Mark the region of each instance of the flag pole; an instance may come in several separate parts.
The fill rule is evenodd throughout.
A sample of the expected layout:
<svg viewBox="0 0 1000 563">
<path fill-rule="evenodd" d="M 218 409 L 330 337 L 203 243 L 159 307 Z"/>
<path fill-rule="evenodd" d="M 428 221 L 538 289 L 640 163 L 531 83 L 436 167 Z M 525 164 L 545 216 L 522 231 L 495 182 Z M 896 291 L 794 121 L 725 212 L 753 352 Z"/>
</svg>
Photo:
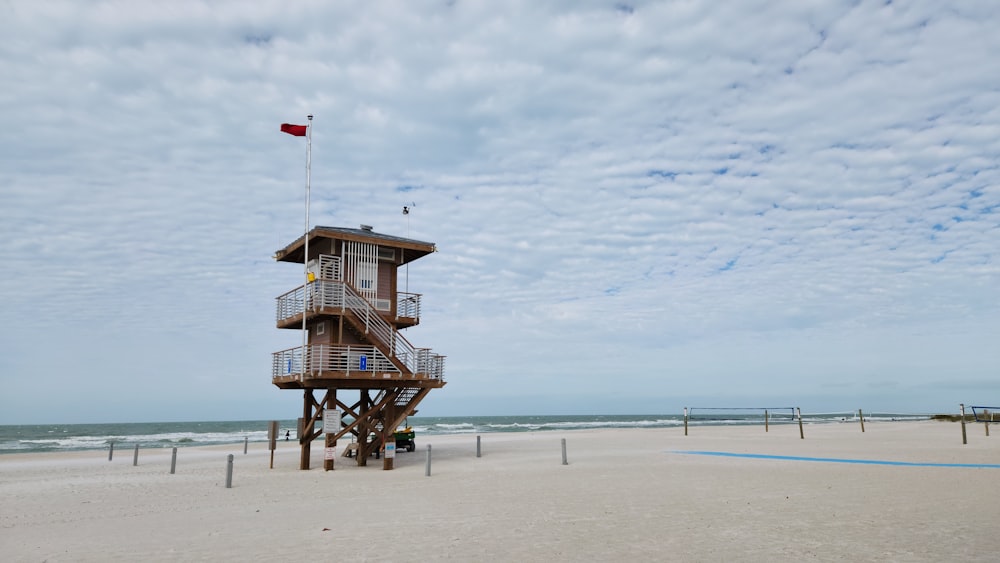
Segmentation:
<svg viewBox="0 0 1000 563">
<path fill-rule="evenodd" d="M 307 149 L 306 172 L 305 216 L 304 235 L 304 280 L 302 326 L 302 363 L 300 371 L 300 382 L 304 381 L 308 333 L 306 321 L 306 310 L 310 291 L 308 266 L 309 256 L 309 241 L 310 221 L 309 212 L 310 208 L 311 158 L 312 121 L 313 115 L 307 115 L 308 122 L 307 127 Z"/>
</svg>

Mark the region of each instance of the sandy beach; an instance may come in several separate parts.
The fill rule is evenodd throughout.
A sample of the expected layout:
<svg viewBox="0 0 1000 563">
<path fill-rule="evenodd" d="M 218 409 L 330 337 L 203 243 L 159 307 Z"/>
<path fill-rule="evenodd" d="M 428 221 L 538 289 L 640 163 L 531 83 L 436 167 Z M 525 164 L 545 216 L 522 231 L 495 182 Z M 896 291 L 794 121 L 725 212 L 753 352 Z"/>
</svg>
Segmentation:
<svg viewBox="0 0 1000 563">
<path fill-rule="evenodd" d="M 686 437 L 682 428 L 482 434 L 482 458 L 476 458 L 476 435 L 418 436 L 417 452 L 398 452 L 392 472 L 373 459 L 366 468 L 338 456 L 335 471 L 323 471 L 320 443 L 313 447 L 313 470 L 299 471 L 297 442 L 279 442 L 272 470 L 266 444 L 220 446 L 179 449 L 176 474 L 169 474 L 171 449 L 142 450 L 136 467 L 131 449 L 117 452 L 110 463 L 106 451 L 0 455 L 0 560 L 17 561 L 349 560 L 354 561 L 724 561 L 994 561 L 1000 558 L 1000 466 L 1000 428 L 987 438 L 981 425 L 968 426 L 969 443 L 963 446 L 958 422 L 868 423 L 864 434 L 857 423 L 806 425 L 804 441 L 795 425 L 760 427 L 692 427 Z M 225 488 L 227 454 L 235 454 L 232 488 Z M 432 444 L 431 477 L 425 476 L 426 444 Z M 568 465 L 562 465 L 561 441 L 566 438 Z M 723 456 L 681 452 L 735 453 Z"/>
</svg>

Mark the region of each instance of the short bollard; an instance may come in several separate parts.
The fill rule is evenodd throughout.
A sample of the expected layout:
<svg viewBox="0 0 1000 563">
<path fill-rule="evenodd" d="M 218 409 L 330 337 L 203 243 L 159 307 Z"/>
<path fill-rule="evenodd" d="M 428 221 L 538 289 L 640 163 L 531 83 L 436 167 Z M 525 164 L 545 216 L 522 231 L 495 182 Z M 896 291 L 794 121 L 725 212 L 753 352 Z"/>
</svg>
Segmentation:
<svg viewBox="0 0 1000 563">
<path fill-rule="evenodd" d="M 248 447 L 248 436 L 245 436 L 244 449 L 244 455 L 247 455 Z"/>
<path fill-rule="evenodd" d="M 481 436 L 477 435 L 476 442 L 476 457 L 479 458 L 481 457 Z"/>
<path fill-rule="evenodd" d="M 133 465 L 133 466 L 137 466 L 138 464 L 139 444 L 135 444 L 134 450 Z"/>
<path fill-rule="evenodd" d="M 177 455 L 177 447 L 173 447 L 172 452 L 171 465 L 170 470 L 170 474 L 175 474 L 176 463 Z"/>
<path fill-rule="evenodd" d="M 109 447 L 108 462 L 112 461 L 114 449 L 114 442 L 111 442 Z"/>
<path fill-rule="evenodd" d="M 232 479 L 233 467 L 234 455 L 230 453 L 228 456 L 226 478 L 226 488 L 232 488 Z"/>
<path fill-rule="evenodd" d="M 562 465 L 568 465 L 567 455 L 566 440 L 564 437 L 562 440 L 561 438 L 562 460 Z"/>
<path fill-rule="evenodd" d="M 426 451 L 426 459 L 425 476 L 431 476 L 431 445 L 428 443 Z"/>
</svg>

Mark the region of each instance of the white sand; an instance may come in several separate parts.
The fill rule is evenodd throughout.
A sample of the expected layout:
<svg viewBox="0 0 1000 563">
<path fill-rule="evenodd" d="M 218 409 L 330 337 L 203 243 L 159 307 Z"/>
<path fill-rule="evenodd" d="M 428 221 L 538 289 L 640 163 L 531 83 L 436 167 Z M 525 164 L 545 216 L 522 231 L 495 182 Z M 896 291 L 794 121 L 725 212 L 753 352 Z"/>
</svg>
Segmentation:
<svg viewBox="0 0 1000 563">
<path fill-rule="evenodd" d="M 623 561 L 840 561 L 1000 561 L 1000 468 L 897 466 L 685 455 L 678 449 L 778 455 L 941 463 L 1000 464 L 1000 425 L 988 439 L 980 426 L 969 426 L 969 444 L 963 446 L 957 422 L 868 423 L 864 435 L 857 424 L 806 425 L 804 441 L 794 425 L 763 427 L 692 427 L 686 438 L 681 428 L 482 434 L 483 458 L 475 458 L 475 435 L 419 436 L 416 453 L 399 452 L 392 472 L 372 458 L 366 469 L 338 456 L 336 471 L 323 472 L 320 442 L 313 445 L 313 470 L 299 472 L 297 443 L 280 442 L 274 469 L 269 471 L 266 445 L 254 443 L 246 456 L 241 445 L 179 449 L 177 474 L 169 475 L 170 450 L 142 450 L 138 467 L 132 466 L 132 450 L 118 451 L 109 464 L 106 451 L 0 456 L 0 561 L 268 560 L 273 561 Z M 235 453 L 233 488 L 225 488 L 226 454 Z M 426 444 L 433 444 L 432 477 L 425 477 Z M 561 463 L 560 438 L 567 439 L 569 466 Z"/>
</svg>

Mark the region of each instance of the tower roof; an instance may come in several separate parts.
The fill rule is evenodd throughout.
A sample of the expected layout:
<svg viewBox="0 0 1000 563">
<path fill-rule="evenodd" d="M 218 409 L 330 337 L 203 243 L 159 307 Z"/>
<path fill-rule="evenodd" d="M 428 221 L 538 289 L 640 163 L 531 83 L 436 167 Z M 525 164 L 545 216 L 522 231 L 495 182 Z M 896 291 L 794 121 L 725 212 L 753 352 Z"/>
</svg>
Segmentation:
<svg viewBox="0 0 1000 563">
<path fill-rule="evenodd" d="M 405 263 L 415 260 L 437 250 L 434 243 L 374 232 L 371 226 L 361 225 L 360 228 L 317 226 L 309 231 L 310 243 L 319 239 L 328 239 L 376 244 L 384 247 L 403 249 L 401 263 Z M 304 241 L 304 236 L 301 236 L 284 248 L 275 252 L 275 259 L 279 261 L 303 263 Z"/>
</svg>

